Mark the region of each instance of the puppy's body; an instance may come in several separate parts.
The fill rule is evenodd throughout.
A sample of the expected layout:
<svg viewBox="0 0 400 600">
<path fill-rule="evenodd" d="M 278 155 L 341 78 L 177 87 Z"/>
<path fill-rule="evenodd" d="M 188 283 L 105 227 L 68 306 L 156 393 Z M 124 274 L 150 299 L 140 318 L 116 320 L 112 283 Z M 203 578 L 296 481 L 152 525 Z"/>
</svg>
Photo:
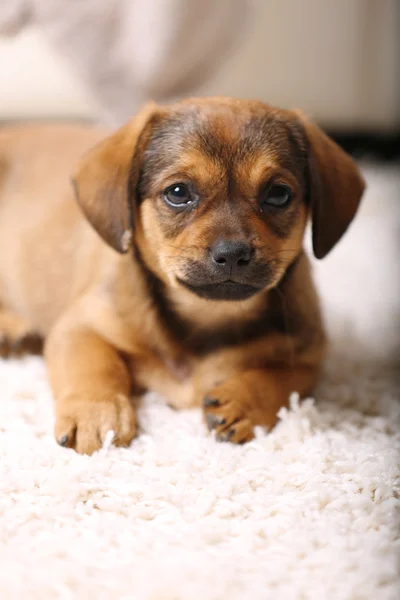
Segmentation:
<svg viewBox="0 0 400 600">
<path fill-rule="evenodd" d="M 72 300 L 80 294 L 100 259 L 99 253 L 115 254 L 102 243 L 84 219 L 74 199 L 70 181 L 71 173 L 79 156 L 100 139 L 101 135 L 90 128 L 65 126 L 38 126 L 29 127 L 9 126 L 0 131 L 0 297 L 3 304 L 12 308 L 27 320 L 41 334 L 46 335 L 52 325 Z"/>
<path fill-rule="evenodd" d="M 203 405 L 207 423 L 221 438 L 239 442 L 251 439 L 254 424 L 274 426 L 277 412 L 294 389 L 304 396 L 315 386 L 324 349 L 324 338 L 317 298 L 311 281 L 308 262 L 301 248 L 303 232 L 310 207 L 304 196 L 307 184 L 305 146 L 298 142 L 298 128 L 287 134 L 289 113 L 274 111 L 265 105 L 221 99 L 182 103 L 170 109 L 147 109 L 132 123 L 88 153 L 75 177 L 76 193 L 92 229 L 75 200 L 70 178 L 80 157 L 104 137 L 104 132 L 83 126 L 7 127 L 0 134 L 0 328 L 9 347 L 33 330 L 46 338 L 45 354 L 56 403 L 56 437 L 63 444 L 90 453 L 100 446 L 107 430 L 114 429 L 117 443 L 128 444 L 136 432 L 136 417 L 128 396 L 150 389 L 160 392 L 175 408 Z M 268 208 L 268 219 L 260 216 L 257 195 L 262 181 L 278 173 L 293 188 L 293 200 L 285 213 Z M 253 259 L 237 259 L 230 277 L 224 259 L 208 258 L 221 236 L 225 239 L 247 239 L 251 245 Z M 177 181 L 191 182 L 181 185 L 180 193 L 193 185 L 195 201 L 176 206 L 174 216 L 159 194 Z M 134 219 L 134 247 L 128 246 Z M 229 289 L 238 300 L 229 300 Z"/>
</svg>

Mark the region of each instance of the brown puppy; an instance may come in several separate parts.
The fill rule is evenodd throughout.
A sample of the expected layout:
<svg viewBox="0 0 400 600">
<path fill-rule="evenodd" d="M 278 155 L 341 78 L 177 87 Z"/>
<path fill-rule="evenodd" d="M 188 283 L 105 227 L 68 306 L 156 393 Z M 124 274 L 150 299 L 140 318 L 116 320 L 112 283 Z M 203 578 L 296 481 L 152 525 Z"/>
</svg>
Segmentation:
<svg viewBox="0 0 400 600">
<path fill-rule="evenodd" d="M 240 443 L 252 438 L 254 425 L 274 426 L 277 412 L 295 389 L 303 397 L 315 387 L 325 345 L 318 303 L 301 241 L 309 214 L 313 221 L 313 249 L 318 258 L 324 257 L 345 232 L 357 209 L 365 185 L 354 162 L 321 131 L 296 112 L 275 109 L 259 102 L 217 98 L 184 101 L 171 106 L 148 105 L 135 119 L 96 145 L 104 133 L 83 127 L 9 127 L 0 132 L 0 330 L 5 351 L 19 346 L 33 332 L 45 337 L 45 357 L 55 400 L 55 435 L 59 443 L 89 454 L 100 447 L 108 430 L 114 430 L 116 444 L 128 446 L 137 431 L 134 398 L 148 388 L 163 394 L 173 407 L 203 406 L 207 427 L 216 430 L 218 439 Z M 94 145 L 74 170 L 83 151 Z M 69 174 L 74 171 L 73 184 L 78 204 L 75 200 Z"/>
</svg>

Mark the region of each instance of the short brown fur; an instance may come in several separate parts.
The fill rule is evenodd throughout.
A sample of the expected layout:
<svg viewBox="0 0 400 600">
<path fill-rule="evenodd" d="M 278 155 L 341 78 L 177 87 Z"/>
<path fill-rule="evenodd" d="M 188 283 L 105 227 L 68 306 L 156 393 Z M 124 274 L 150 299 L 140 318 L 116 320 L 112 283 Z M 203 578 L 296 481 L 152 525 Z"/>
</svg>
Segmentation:
<svg viewBox="0 0 400 600">
<path fill-rule="evenodd" d="M 22 342 L 37 333 L 45 339 L 45 357 L 55 400 L 55 435 L 59 443 L 89 455 L 101 446 L 109 429 L 114 431 L 116 445 L 128 445 L 137 432 L 135 400 L 146 388 L 159 392 L 176 408 L 203 406 L 205 422 L 219 439 L 240 443 L 252 439 L 254 425 L 274 426 L 280 407 L 287 405 L 292 390 L 305 397 L 316 385 L 326 345 L 317 298 L 302 245 L 307 218 L 312 217 L 314 253 L 322 258 L 342 236 L 355 213 L 365 185 L 354 162 L 300 113 L 275 109 L 260 102 L 217 98 L 189 100 L 169 106 L 148 105 L 142 112 L 114 134 L 78 126 L 5 127 L 0 134 L 0 340 L 3 354 L 24 347 Z M 246 244 L 252 253 L 229 267 L 214 254 L 219 241 Z M 167 203 L 164 190 L 178 183 L 189 187 L 190 203 L 177 209 Z M 264 202 L 268 192 L 274 184 L 291 189 L 291 199 L 283 210 Z"/>
</svg>

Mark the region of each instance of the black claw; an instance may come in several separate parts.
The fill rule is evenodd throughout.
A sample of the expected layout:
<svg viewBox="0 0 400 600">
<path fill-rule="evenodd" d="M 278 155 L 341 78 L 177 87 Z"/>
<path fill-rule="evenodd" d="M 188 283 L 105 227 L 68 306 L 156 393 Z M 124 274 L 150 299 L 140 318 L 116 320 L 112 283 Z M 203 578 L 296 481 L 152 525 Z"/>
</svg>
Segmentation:
<svg viewBox="0 0 400 600">
<path fill-rule="evenodd" d="M 217 407 L 220 405 L 220 401 L 217 399 L 212 398 L 209 396 L 205 396 L 204 400 L 203 401 L 203 405 L 205 408 L 212 407 Z"/>
<path fill-rule="evenodd" d="M 211 413 L 210 413 L 206 415 L 206 420 L 207 426 L 210 431 L 216 427 L 225 424 L 225 419 L 217 416 Z"/>
<path fill-rule="evenodd" d="M 69 440 L 69 436 L 68 435 L 64 435 L 59 441 L 58 439 L 58 444 L 61 446 L 65 447 Z"/>
<path fill-rule="evenodd" d="M 230 441 L 231 439 L 234 435 L 236 430 L 235 429 L 231 429 L 217 435 L 217 441 L 226 442 L 226 441 Z"/>
</svg>

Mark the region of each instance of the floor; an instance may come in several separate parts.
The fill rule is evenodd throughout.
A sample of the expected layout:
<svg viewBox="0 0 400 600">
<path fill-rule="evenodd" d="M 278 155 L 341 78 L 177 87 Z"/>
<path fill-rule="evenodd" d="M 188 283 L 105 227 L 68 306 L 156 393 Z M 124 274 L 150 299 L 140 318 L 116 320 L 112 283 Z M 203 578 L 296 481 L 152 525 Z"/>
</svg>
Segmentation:
<svg viewBox="0 0 400 600">
<path fill-rule="evenodd" d="M 125 600 L 266 600 L 309 600 L 393 600 L 400 597 L 400 405 L 399 401 L 400 329 L 400 201 L 400 165 L 363 164 L 370 189 L 360 212 L 344 241 L 322 262 L 315 261 L 315 275 L 320 289 L 332 343 L 316 402 L 311 399 L 299 406 L 294 396 L 291 411 L 282 411 L 279 425 L 270 435 L 258 430 L 256 440 L 242 447 L 219 444 L 206 434 L 198 411 L 174 412 L 159 399 L 149 395 L 140 411 L 142 433 L 128 450 L 107 446 L 92 459 L 58 447 L 52 439 L 51 398 L 41 359 L 0 362 L 0 598 Z"/>
</svg>

